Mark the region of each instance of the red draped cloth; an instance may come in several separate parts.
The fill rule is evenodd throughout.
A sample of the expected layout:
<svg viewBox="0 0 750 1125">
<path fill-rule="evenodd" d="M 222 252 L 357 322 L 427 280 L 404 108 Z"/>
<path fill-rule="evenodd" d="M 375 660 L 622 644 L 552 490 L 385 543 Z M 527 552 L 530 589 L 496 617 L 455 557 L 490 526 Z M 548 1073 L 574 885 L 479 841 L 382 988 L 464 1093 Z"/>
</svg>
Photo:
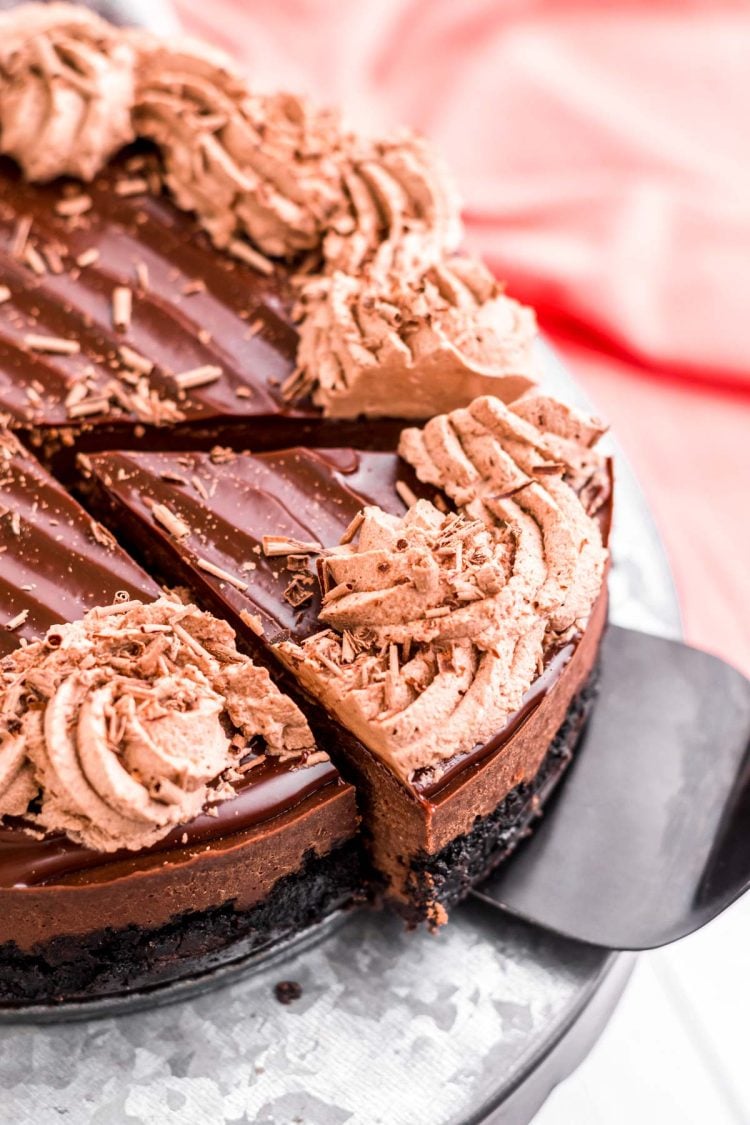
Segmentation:
<svg viewBox="0 0 750 1125">
<path fill-rule="evenodd" d="M 470 243 L 508 283 L 509 292 L 535 306 L 541 324 L 615 430 L 641 480 L 667 545 L 682 602 L 687 638 L 750 671 L 750 3 L 721 0 L 611 0 L 381 0 L 371 4 L 343 0 L 210 0 L 177 0 L 185 28 L 234 52 L 258 89 L 287 87 L 345 107 L 351 122 L 371 132 L 409 123 L 440 145 L 459 181 Z"/>
</svg>

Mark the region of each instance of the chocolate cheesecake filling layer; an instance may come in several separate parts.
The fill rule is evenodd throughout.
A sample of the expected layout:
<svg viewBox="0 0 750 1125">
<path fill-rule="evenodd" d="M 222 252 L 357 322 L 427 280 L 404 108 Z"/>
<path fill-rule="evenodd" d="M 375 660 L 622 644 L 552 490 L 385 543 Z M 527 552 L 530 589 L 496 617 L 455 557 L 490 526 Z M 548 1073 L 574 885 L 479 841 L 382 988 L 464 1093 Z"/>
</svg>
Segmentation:
<svg viewBox="0 0 750 1125">
<path fill-rule="evenodd" d="M 308 851 L 320 857 L 334 853 L 356 835 L 358 820 L 353 790 L 337 778 L 325 783 L 318 777 L 305 784 L 303 768 L 292 783 L 298 785 L 296 799 L 286 792 L 286 804 L 278 811 L 242 827 L 226 821 L 214 836 L 198 827 L 198 838 L 183 845 L 175 844 L 157 853 L 148 851 L 100 865 L 82 850 L 77 858 L 92 865 L 51 877 L 48 883 L 0 888 L 0 944 L 10 942 L 27 951 L 62 934 L 73 935 L 104 929 L 121 929 L 128 926 L 157 927 L 186 912 L 208 910 L 230 901 L 237 910 L 246 910 L 263 900 L 282 876 L 298 872 Z M 49 861 L 74 866 L 75 853 L 60 853 L 55 842 L 34 852 L 34 842 L 9 841 L 4 833 L 0 845 L 0 865 L 7 855 L 12 868 L 4 877 L 29 873 Z M 350 885 L 350 895 L 359 888 Z"/>
<path fill-rule="evenodd" d="M 0 830 L 0 889 L 52 885 L 103 882 L 148 869 L 162 862 L 164 853 L 188 849 L 259 825 L 339 781 L 338 771 L 329 760 L 305 767 L 273 760 L 266 757 L 235 783 L 236 796 L 208 806 L 200 816 L 176 827 L 156 843 L 135 852 L 126 850 L 108 853 L 89 848 L 73 841 L 63 833 L 49 834 L 40 839 L 22 830 L 34 826 L 25 824 L 22 818 L 8 818 Z"/>
</svg>

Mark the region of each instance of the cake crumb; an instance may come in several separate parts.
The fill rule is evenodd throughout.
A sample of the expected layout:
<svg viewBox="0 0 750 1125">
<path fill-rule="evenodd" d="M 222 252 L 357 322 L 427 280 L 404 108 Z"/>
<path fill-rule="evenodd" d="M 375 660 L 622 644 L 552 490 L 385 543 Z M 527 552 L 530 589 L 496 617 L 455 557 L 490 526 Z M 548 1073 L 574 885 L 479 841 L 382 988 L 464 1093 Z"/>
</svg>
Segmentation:
<svg viewBox="0 0 750 1125">
<path fill-rule="evenodd" d="M 288 1005 L 299 999 L 302 995 L 303 991 L 302 987 L 297 981 L 280 981 L 274 987 L 274 991 L 277 1001 L 282 1004 Z"/>
</svg>

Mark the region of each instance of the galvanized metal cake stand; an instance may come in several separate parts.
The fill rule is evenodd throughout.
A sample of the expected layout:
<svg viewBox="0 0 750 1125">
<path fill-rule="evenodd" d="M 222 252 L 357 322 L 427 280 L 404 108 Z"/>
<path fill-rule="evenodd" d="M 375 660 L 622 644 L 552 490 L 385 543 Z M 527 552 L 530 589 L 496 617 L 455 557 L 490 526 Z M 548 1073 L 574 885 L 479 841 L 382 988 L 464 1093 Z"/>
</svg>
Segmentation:
<svg viewBox="0 0 750 1125">
<path fill-rule="evenodd" d="M 69 1125 L 154 1125 L 252 1122 L 261 1125 L 343 1125 L 455 1125 L 472 1122 L 528 1123 L 555 1084 L 572 1071 L 594 1042 L 612 1010 L 632 968 L 633 955 L 614 954 L 551 935 L 476 901 L 455 910 L 447 927 L 437 935 L 405 932 L 398 921 L 378 913 L 346 913 L 253 965 L 223 967 L 213 977 L 166 987 L 160 993 L 78 1009 L 73 1023 L 17 1023 L 0 1027 L 0 1122 L 64 1120 Z M 619 455 L 611 616 L 617 623 L 663 635 L 679 635 L 679 612 L 664 553 L 639 488 Z M 585 402 L 554 354 L 543 349 L 546 385 L 570 399 Z M 285 1006 L 275 998 L 274 985 L 289 979 L 301 985 L 301 997 Z"/>
</svg>

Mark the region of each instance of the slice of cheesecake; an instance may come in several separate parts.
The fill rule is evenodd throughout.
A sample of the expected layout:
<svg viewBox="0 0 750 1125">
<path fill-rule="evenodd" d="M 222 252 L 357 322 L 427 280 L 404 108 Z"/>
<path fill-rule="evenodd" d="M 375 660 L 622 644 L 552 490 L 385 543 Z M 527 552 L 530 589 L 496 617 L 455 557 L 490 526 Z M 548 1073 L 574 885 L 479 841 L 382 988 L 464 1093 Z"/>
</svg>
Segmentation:
<svg viewBox="0 0 750 1125">
<path fill-rule="evenodd" d="M 110 453 L 93 457 L 88 466 L 99 512 L 142 550 L 153 569 L 190 585 L 202 602 L 230 618 L 251 651 L 266 659 L 280 660 L 306 695 L 314 725 L 346 775 L 358 784 L 373 863 L 390 897 L 411 918 L 440 922 L 447 907 L 510 851 L 532 820 L 572 752 L 594 694 L 596 655 L 606 616 L 606 534 L 610 489 L 607 463 L 592 447 L 602 430 L 598 423 L 538 394 L 508 407 L 488 398 L 401 435 L 401 454 L 299 449 L 259 455 Z"/>
</svg>

